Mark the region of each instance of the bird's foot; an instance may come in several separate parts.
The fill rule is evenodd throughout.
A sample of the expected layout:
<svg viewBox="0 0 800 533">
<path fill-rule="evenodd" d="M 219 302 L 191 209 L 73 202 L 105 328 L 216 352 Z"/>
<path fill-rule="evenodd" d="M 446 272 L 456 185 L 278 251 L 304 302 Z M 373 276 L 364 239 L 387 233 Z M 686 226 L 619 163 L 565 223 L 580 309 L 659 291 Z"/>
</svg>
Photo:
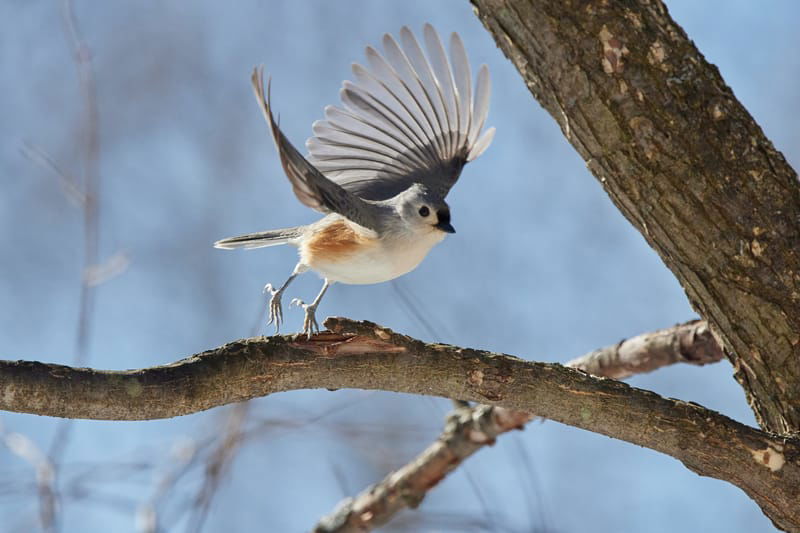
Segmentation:
<svg viewBox="0 0 800 533">
<path fill-rule="evenodd" d="M 267 325 L 275 323 L 276 335 L 279 331 L 280 326 L 283 321 L 283 314 L 281 300 L 283 289 L 274 289 L 271 283 L 269 283 L 264 286 L 263 293 L 270 293 L 271 297 L 269 303 L 269 312 Z"/>
<path fill-rule="evenodd" d="M 316 303 L 306 304 L 301 300 L 296 298 L 291 301 L 290 306 L 295 305 L 304 309 L 305 314 L 302 334 L 306 335 L 307 339 L 310 339 L 314 333 L 319 333 L 319 326 L 316 320 L 315 315 L 317 305 Z"/>
</svg>

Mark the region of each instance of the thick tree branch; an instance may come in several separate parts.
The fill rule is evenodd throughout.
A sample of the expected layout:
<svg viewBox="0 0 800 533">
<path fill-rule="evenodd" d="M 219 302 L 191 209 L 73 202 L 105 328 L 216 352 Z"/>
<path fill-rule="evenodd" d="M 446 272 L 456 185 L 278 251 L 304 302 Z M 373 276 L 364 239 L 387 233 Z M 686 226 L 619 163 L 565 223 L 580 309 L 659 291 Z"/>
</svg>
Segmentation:
<svg viewBox="0 0 800 533">
<path fill-rule="evenodd" d="M 344 499 L 332 513 L 322 518 L 313 530 L 317 533 L 344 533 L 369 531 L 386 523 L 396 514 L 407 507 L 416 508 L 430 490 L 473 454 L 485 446 L 492 445 L 497 437 L 511 430 L 519 429 L 534 417 L 528 413 L 499 407 L 480 405 L 473 408 L 461 407 L 449 415 L 445 429 L 435 442 L 405 466 L 389 474 L 382 480 L 353 498 Z M 687 323 L 630 338 L 575 359 L 566 365 L 598 376 L 619 378 L 652 371 L 665 366 L 681 362 L 699 365 L 717 362 L 724 357 L 721 349 L 714 339 L 704 321 L 692 321 Z"/>
<path fill-rule="evenodd" d="M 0 362 L 0 409 L 46 415 L 100 419 L 136 420 L 176 416 L 282 391 L 312 388 L 361 388 L 459 398 L 530 413 L 649 448 L 673 456 L 698 473 L 731 482 L 746 491 L 781 528 L 800 531 L 800 443 L 795 439 L 778 437 L 744 425 L 698 405 L 662 397 L 613 380 L 597 378 L 560 365 L 524 361 L 514 357 L 440 344 L 427 344 L 366 322 L 330 318 L 325 325 L 333 331 L 306 341 L 281 336 L 237 341 L 166 366 L 126 371 L 102 371 L 31 362 Z"/>
<path fill-rule="evenodd" d="M 560 125 L 564 133 L 623 214 L 638 229 L 680 281 L 694 307 L 719 334 L 762 427 L 786 435 L 800 430 L 800 246 L 800 185 L 795 172 L 767 138 L 718 73 L 671 18 L 662 0 L 472 0 L 478 16 L 517 68 L 531 92 Z"/>
</svg>

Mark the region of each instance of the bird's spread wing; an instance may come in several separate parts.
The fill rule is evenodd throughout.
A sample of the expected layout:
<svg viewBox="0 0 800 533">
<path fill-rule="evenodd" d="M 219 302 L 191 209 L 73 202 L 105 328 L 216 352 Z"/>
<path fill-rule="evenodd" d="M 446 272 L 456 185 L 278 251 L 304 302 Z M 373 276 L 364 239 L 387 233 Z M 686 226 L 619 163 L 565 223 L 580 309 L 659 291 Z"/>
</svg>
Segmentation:
<svg viewBox="0 0 800 533">
<path fill-rule="evenodd" d="M 473 92 L 469 62 L 463 43 L 456 33 L 451 34 L 449 60 L 439 36 L 431 25 L 425 24 L 423 32 L 427 55 L 407 26 L 400 30 L 400 44 L 389 34 L 383 36 L 384 55 L 371 46 L 366 49 L 367 67 L 353 64 L 354 82 L 345 81 L 341 93 L 343 107 L 328 106 L 325 110 L 326 119 L 315 123 L 313 127 L 314 136 L 307 141 L 310 162 L 326 176 L 360 197 L 371 200 L 387 200 L 415 183 L 421 183 L 443 199 L 457 180 L 464 165 L 481 154 L 492 141 L 494 127 L 481 134 L 489 108 L 490 82 L 488 68 L 483 64 L 479 70 Z"/>
<path fill-rule="evenodd" d="M 377 231 L 379 227 L 378 208 L 327 178 L 301 155 L 285 136 L 274 119 L 270 105 L 269 86 L 265 97 L 263 79 L 263 68 L 256 68 L 250 78 L 258 101 L 272 132 L 283 168 L 292 185 L 297 198 L 305 205 L 323 213 L 335 212 L 364 227 Z"/>
</svg>

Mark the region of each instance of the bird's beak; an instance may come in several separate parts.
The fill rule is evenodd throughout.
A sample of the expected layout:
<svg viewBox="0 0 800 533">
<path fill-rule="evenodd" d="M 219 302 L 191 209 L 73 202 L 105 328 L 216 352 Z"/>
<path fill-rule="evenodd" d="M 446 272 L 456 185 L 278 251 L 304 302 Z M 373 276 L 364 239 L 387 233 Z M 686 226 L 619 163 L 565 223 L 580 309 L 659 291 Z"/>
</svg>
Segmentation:
<svg viewBox="0 0 800 533">
<path fill-rule="evenodd" d="M 434 227 L 444 232 L 454 234 L 456 231 L 449 221 L 446 222 L 441 222 L 437 223 Z"/>
</svg>

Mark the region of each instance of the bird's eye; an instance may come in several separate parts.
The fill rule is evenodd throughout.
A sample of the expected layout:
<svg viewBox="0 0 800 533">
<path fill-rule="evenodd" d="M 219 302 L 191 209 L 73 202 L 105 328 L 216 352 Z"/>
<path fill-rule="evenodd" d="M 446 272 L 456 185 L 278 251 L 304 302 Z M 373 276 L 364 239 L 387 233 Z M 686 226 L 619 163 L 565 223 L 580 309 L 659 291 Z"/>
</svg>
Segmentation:
<svg viewBox="0 0 800 533">
<path fill-rule="evenodd" d="M 423 217 L 427 217 L 430 213 L 430 211 L 428 207 L 426 206 L 422 206 L 419 210 L 419 214 Z"/>
</svg>

